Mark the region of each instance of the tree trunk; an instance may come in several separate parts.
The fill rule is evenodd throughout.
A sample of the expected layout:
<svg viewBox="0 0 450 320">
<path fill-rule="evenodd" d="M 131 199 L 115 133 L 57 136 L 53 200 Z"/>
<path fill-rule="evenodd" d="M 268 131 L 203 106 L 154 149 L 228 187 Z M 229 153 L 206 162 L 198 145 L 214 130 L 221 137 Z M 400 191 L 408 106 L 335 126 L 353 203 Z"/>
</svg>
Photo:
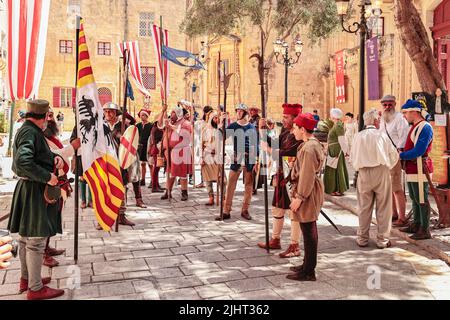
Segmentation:
<svg viewBox="0 0 450 320">
<path fill-rule="evenodd" d="M 436 60 L 433 55 L 432 49 L 426 29 L 415 6 L 411 0 L 394 0 L 395 21 L 398 32 L 403 45 L 415 66 L 418 77 L 422 90 L 430 94 L 434 95 L 437 88 L 445 89 L 445 85 Z"/>
</svg>

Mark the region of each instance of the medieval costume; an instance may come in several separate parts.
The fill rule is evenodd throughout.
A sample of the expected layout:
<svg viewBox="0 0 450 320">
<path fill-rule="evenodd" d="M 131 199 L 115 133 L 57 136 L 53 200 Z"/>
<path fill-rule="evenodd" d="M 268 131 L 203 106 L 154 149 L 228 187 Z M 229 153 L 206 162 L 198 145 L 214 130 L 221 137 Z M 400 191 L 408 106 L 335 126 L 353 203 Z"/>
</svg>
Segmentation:
<svg viewBox="0 0 450 320">
<path fill-rule="evenodd" d="M 429 229 L 430 215 L 430 209 L 428 199 L 428 192 L 429 186 L 426 176 L 426 172 L 433 174 L 433 164 L 429 155 L 432 149 L 433 133 L 433 128 L 425 119 L 426 115 L 422 105 L 417 101 L 410 100 L 401 108 L 405 112 L 409 112 L 414 111 L 422 113 L 421 120 L 414 123 L 408 135 L 404 150 L 400 155 L 401 160 L 403 160 L 407 178 L 409 194 L 412 201 L 414 221 L 409 227 L 400 230 L 409 233 L 415 233 L 410 237 L 415 240 L 429 239 L 431 236 Z"/>
<path fill-rule="evenodd" d="M 259 107 L 254 106 L 250 108 L 249 107 L 250 118 L 249 120 L 250 124 L 254 125 L 256 129 L 259 129 L 259 124 L 261 117 L 259 114 L 261 110 Z M 263 180 L 261 176 L 260 172 L 254 171 L 253 174 L 253 195 L 257 195 L 257 190 L 263 187 Z M 258 141 L 259 139 L 259 130 L 258 132 Z"/>
<path fill-rule="evenodd" d="M 55 298 L 64 294 L 64 290 L 56 290 L 44 286 L 50 282 L 50 278 L 41 279 L 41 270 L 47 238 L 53 236 L 62 231 L 56 222 L 58 214 L 58 203 L 50 204 L 45 201 L 44 194 L 48 182 L 57 185 L 57 179 L 53 172 L 62 166 L 55 166 L 62 161 L 61 157 L 54 154 L 50 149 L 44 137 L 43 128 L 36 124 L 44 121 L 49 108 L 49 102 L 42 100 L 29 101 L 27 107 L 27 120 L 17 133 L 13 146 L 14 154 L 12 170 L 20 178 L 15 189 L 12 201 L 8 228 L 11 233 L 19 233 L 19 254 L 21 266 L 21 273 L 20 292 L 28 291 L 27 298 L 31 300 Z"/>
<path fill-rule="evenodd" d="M 353 166 L 359 173 L 357 184 L 357 195 L 359 210 L 359 226 L 357 243 L 360 247 L 364 247 L 368 246 L 369 240 L 369 234 L 374 206 L 376 203 L 377 237 L 377 247 L 381 249 L 391 246 L 390 236 L 392 217 L 392 186 L 390 176 L 390 171 L 399 161 L 397 149 L 393 146 L 386 133 L 377 129 L 374 123 L 380 118 L 376 109 L 365 113 L 364 118 L 366 129 L 356 135 L 351 153 L 351 162 Z"/>
<path fill-rule="evenodd" d="M 221 141 L 217 141 L 217 138 L 220 138 L 217 119 L 218 119 L 218 113 L 210 111 L 206 118 L 206 124 L 203 128 L 201 136 L 202 140 L 201 173 L 207 188 L 209 199 L 208 206 L 214 206 L 214 195 L 213 184 L 214 182 L 219 183 L 220 179 L 221 163 L 222 159 L 218 158 L 222 151 L 221 147 L 222 145 Z M 225 180 L 224 182 L 224 194 L 225 192 Z"/>
<path fill-rule="evenodd" d="M 141 162 L 142 177 L 141 180 L 141 186 L 145 186 L 146 167 L 148 164 L 148 157 L 147 153 L 148 147 L 148 141 L 153 127 L 153 123 L 142 121 L 136 125 L 139 133 L 139 140 L 138 151 L 139 159 Z M 149 118 L 151 112 L 147 109 L 143 109 L 138 113 L 138 117 L 142 119 L 142 117 Z M 149 165 L 151 171 L 151 164 L 150 166 Z"/>
<path fill-rule="evenodd" d="M 149 160 L 150 165 L 152 169 L 151 185 L 148 187 L 152 189 L 152 193 L 160 193 L 164 191 L 161 187 L 159 183 L 159 172 L 161 167 L 164 167 L 164 156 L 162 146 L 162 142 L 164 133 L 165 132 L 158 127 L 158 122 L 155 122 L 150 133 L 148 141 L 148 149 L 147 149 Z"/>
<path fill-rule="evenodd" d="M 384 110 L 380 125 L 380 130 L 387 135 L 391 143 L 398 151 L 403 151 L 410 128 L 408 122 L 401 113 L 395 111 L 396 99 L 393 95 L 386 95 L 381 101 Z M 394 195 L 393 200 L 393 206 L 394 210 L 393 215 L 393 221 L 397 220 L 394 226 L 403 227 L 407 224 L 406 219 L 406 200 L 404 194 L 404 187 L 402 179 L 402 169 L 401 162 L 400 159 L 391 171 L 392 191 Z"/>
<path fill-rule="evenodd" d="M 254 125 L 250 124 L 247 120 L 248 112 L 248 106 L 241 104 L 236 107 L 237 112 L 242 111 L 243 117 L 236 122 L 230 124 L 226 129 L 226 139 L 233 137 L 233 154 L 228 181 L 223 219 L 227 220 L 231 218 L 232 205 L 238 179 L 243 171 L 245 188 L 243 203 L 241 211 L 241 216 L 248 221 L 252 219 L 248 211 L 253 193 L 253 173 L 258 157 L 258 142 L 257 131 Z M 221 220 L 223 217 L 217 217 L 216 220 Z"/>
<path fill-rule="evenodd" d="M 324 200 L 324 188 L 323 183 L 319 176 L 325 160 L 324 151 L 322 145 L 312 134 L 317 123 L 312 114 L 301 114 L 294 120 L 295 124 L 299 129 L 303 128 L 312 133 L 307 136 L 303 136 L 304 143 L 299 147 L 296 158 L 296 161 L 291 172 L 292 190 L 292 199 L 291 208 L 293 211 L 293 221 L 299 221 L 304 240 L 304 261 L 302 266 L 291 268 L 295 273 L 286 277 L 292 280 L 305 281 L 316 281 L 315 270 L 317 263 L 318 237 L 317 222 Z"/>
<path fill-rule="evenodd" d="M 300 255 L 299 245 L 300 235 L 300 227 L 299 222 L 293 220 L 293 214 L 289 207 L 291 203 L 288 191 L 289 173 L 290 163 L 294 161 L 301 142 L 296 140 L 290 128 L 283 127 L 278 139 L 274 139 L 269 142 L 272 148 L 272 158 L 276 167 L 276 172 L 272 179 L 272 185 L 275 187 L 272 205 L 273 224 L 272 237 L 269 243 L 269 249 L 281 249 L 280 239 L 286 213 L 288 213 L 291 220 L 291 243 L 287 250 L 279 255 L 283 258 L 295 257 Z M 283 104 L 283 115 L 291 115 L 295 119 L 302 111 L 302 106 L 295 104 Z M 267 243 L 259 243 L 258 246 L 265 249 Z"/>
<path fill-rule="evenodd" d="M 128 183 L 132 183 L 136 201 L 136 206 L 138 207 L 145 208 L 142 198 L 140 183 L 140 168 L 139 161 L 138 159 L 126 170 L 121 169 L 121 172 L 124 186 L 126 187 Z M 121 112 L 119 106 L 113 103 L 108 103 L 103 106 L 104 110 L 114 111 L 116 115 L 115 121 L 105 121 L 105 134 L 111 134 L 112 139 L 118 156 L 121 136 L 122 138 L 122 121 L 119 120 L 118 116 Z M 125 212 L 126 210 L 125 203 L 123 203 L 119 214 L 118 223 L 122 225 L 133 226 L 136 225 L 127 219 Z M 134 119 L 129 115 L 125 114 L 124 116 L 133 124 Z M 103 230 L 99 224 L 96 229 Z M 125 129 L 130 125 L 125 124 Z"/>
<path fill-rule="evenodd" d="M 342 196 L 349 188 L 349 178 L 345 160 L 345 156 L 338 138 L 342 137 L 346 134 L 342 120 L 343 114 L 340 109 L 331 109 L 331 116 L 336 122 L 329 132 L 328 137 L 328 155 L 324 175 L 325 192 L 328 194 Z"/>
<path fill-rule="evenodd" d="M 170 123 L 166 126 L 158 121 L 158 128 L 166 130 L 165 135 L 165 139 L 163 139 L 163 148 L 167 156 L 168 162 L 167 170 L 169 171 L 169 178 L 166 193 L 161 199 L 164 200 L 171 198 L 171 194 L 175 178 L 180 178 L 182 186 L 182 194 L 181 201 L 187 201 L 188 199 L 187 180 L 189 175 L 191 175 L 193 171 L 191 142 L 192 138 L 192 124 L 187 120 L 184 117 L 183 109 L 180 107 L 176 107 L 171 115 Z"/>
<path fill-rule="evenodd" d="M 47 127 L 44 131 L 44 135 L 49 146 L 52 152 L 61 156 L 65 160 L 64 168 L 57 171 L 57 175 L 60 179 L 60 180 L 68 182 L 67 175 L 69 171 L 69 159 L 74 156 L 75 150 L 72 145 L 64 146 L 58 137 L 59 133 L 58 125 L 54 119 L 53 111 L 50 108 L 47 121 Z M 68 183 L 61 187 L 61 192 L 62 196 L 58 202 L 58 215 L 55 216 L 55 224 L 59 230 L 58 233 L 62 233 L 62 210 L 65 202 L 70 195 L 72 191 L 70 184 Z M 48 238 L 47 241 L 44 258 L 44 265 L 51 268 L 58 266 L 59 262 L 52 257 L 57 256 L 64 254 L 65 250 L 57 250 L 49 246 L 50 238 Z"/>
</svg>

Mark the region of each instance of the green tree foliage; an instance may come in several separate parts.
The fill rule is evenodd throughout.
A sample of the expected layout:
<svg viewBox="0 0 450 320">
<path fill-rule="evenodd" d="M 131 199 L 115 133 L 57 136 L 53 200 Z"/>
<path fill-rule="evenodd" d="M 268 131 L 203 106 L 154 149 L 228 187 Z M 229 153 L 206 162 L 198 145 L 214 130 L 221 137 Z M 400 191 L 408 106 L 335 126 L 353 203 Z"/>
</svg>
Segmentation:
<svg viewBox="0 0 450 320">
<path fill-rule="evenodd" d="M 281 38 L 285 39 L 292 34 L 299 32 L 302 27 L 306 27 L 308 31 L 308 36 L 310 43 L 314 43 L 329 36 L 335 29 L 339 22 L 334 0 L 280 0 L 276 1 L 270 0 L 196 0 L 193 5 L 188 11 L 185 18 L 180 27 L 181 31 L 192 37 L 204 35 L 209 36 L 224 36 L 242 31 L 248 23 L 258 27 L 268 37 L 274 30 Z"/>
</svg>

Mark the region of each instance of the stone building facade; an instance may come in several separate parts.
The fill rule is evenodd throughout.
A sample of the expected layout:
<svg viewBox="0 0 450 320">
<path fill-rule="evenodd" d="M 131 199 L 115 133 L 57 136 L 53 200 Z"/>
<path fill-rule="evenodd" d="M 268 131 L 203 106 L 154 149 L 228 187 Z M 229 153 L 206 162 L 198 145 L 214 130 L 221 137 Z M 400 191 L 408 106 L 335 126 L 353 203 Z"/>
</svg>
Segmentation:
<svg viewBox="0 0 450 320">
<path fill-rule="evenodd" d="M 150 31 L 150 27 L 155 23 L 159 25 L 161 14 L 163 18 L 163 27 L 169 31 L 169 46 L 181 49 L 185 49 L 185 36 L 179 32 L 178 27 L 185 14 L 185 1 L 173 0 L 160 1 L 152 0 L 100 0 L 96 1 L 84 0 L 64 0 L 51 2 L 48 36 L 44 70 L 39 92 L 39 97 L 50 101 L 57 112 L 61 110 L 66 116 L 66 128 L 72 127 L 74 122 L 72 108 L 74 103 L 75 71 L 76 58 L 75 53 L 75 14 L 80 14 L 84 20 L 84 26 L 89 48 L 94 75 L 99 89 L 100 98 L 103 103 L 111 101 L 123 105 L 124 88 L 122 79 L 123 75 L 123 64 L 117 44 L 125 40 L 131 41 L 138 40 L 140 49 L 140 58 L 144 83 L 152 95 L 150 101 L 143 96 L 133 84 L 135 101 L 130 101 L 129 106 L 131 113 L 136 114 L 144 104 L 156 111 L 160 109 L 161 104 L 160 91 L 160 77 L 157 71 L 157 60 Z M 183 97 L 184 91 L 184 69 L 174 66 L 170 66 L 170 86 L 169 105 L 173 105 Z"/>
</svg>

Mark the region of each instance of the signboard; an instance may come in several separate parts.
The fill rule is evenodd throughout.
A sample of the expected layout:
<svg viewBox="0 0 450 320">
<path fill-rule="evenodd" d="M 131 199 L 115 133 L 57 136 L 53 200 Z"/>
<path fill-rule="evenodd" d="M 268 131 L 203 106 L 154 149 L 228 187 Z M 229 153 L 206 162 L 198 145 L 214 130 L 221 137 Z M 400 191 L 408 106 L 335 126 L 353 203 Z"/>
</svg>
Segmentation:
<svg viewBox="0 0 450 320">
<path fill-rule="evenodd" d="M 368 80 L 368 84 L 369 100 L 380 100 L 380 93 L 379 70 L 379 58 L 378 41 L 378 37 L 374 37 L 366 41 L 367 62 Z"/>
<path fill-rule="evenodd" d="M 345 71 L 344 67 L 345 65 L 344 54 L 344 50 L 337 52 L 335 57 L 336 65 L 336 102 L 339 103 L 345 103 L 346 101 L 345 79 Z"/>
<path fill-rule="evenodd" d="M 433 127 L 434 131 L 433 143 L 432 150 L 430 157 L 433 162 L 434 172 L 432 176 L 433 182 L 437 183 L 440 185 L 446 185 L 449 183 L 449 179 L 448 160 L 445 156 L 445 152 L 447 151 L 447 128 L 445 127 L 435 125 L 435 122 L 430 122 Z"/>
</svg>

